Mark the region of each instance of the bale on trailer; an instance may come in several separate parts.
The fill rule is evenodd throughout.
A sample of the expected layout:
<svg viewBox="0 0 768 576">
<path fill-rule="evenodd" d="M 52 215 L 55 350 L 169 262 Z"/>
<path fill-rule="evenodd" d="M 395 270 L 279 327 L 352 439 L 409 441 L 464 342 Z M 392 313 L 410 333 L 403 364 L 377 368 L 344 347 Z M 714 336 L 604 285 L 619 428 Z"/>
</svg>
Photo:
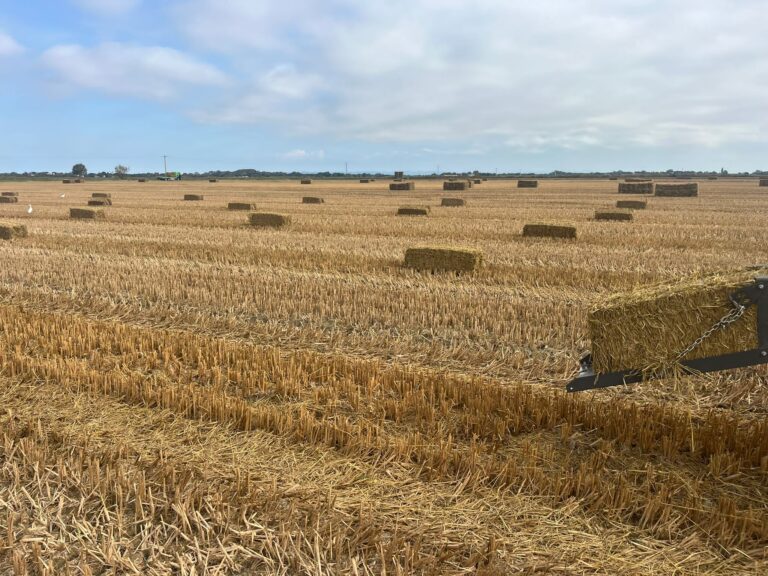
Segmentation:
<svg viewBox="0 0 768 576">
<path fill-rule="evenodd" d="M 273 227 L 277 228 L 289 225 L 291 222 L 290 216 L 272 213 L 251 213 L 249 216 L 249 222 L 251 226 L 260 227 Z"/>
<path fill-rule="evenodd" d="M 397 211 L 397 216 L 424 216 L 428 215 L 429 211 L 429 207 L 404 206 L 406 207 L 399 207 Z"/>
<path fill-rule="evenodd" d="M 759 187 L 768 187 L 768 178 L 762 178 L 760 179 L 759 180 Z"/>
<path fill-rule="evenodd" d="M 689 183 L 685 184 L 656 184 L 655 196 L 666 197 L 693 197 L 698 196 L 698 183 Z"/>
<path fill-rule="evenodd" d="M 183 198 L 184 201 L 200 201 L 204 200 L 204 196 L 200 194 L 185 194 Z"/>
<path fill-rule="evenodd" d="M 633 221 L 633 213 L 626 211 L 596 211 L 594 215 L 594 220 L 599 221 Z"/>
<path fill-rule="evenodd" d="M 97 208 L 70 208 L 70 218 L 77 219 L 105 219 L 105 214 L 103 209 Z"/>
<path fill-rule="evenodd" d="M 1 196 L 6 197 L 18 197 L 18 192 L 12 191 L 5 191 L 3 192 L 2 192 Z"/>
<path fill-rule="evenodd" d="M 310 179 L 303 179 L 299 182 L 303 185 L 307 185 L 312 184 L 312 180 Z"/>
<path fill-rule="evenodd" d="M 533 223 L 531 224 L 525 224 L 522 233 L 523 237 L 544 237 L 570 239 L 576 239 L 576 230 L 575 226 L 565 225 L 556 225 L 541 223 Z"/>
<path fill-rule="evenodd" d="M 645 209 L 647 206 L 647 202 L 644 200 L 619 200 L 615 203 L 617 208 L 632 209 Z"/>
<path fill-rule="evenodd" d="M 95 192 L 93 192 L 91 197 L 94 198 L 102 198 L 111 199 L 111 193 Z"/>
<path fill-rule="evenodd" d="M 325 200 L 321 197 L 317 197 L 307 196 L 302 198 L 302 203 L 307 204 L 323 204 Z"/>
<path fill-rule="evenodd" d="M 410 190 L 415 190 L 415 182 L 395 182 L 389 184 L 389 190 L 393 191 Z"/>
<path fill-rule="evenodd" d="M 465 190 L 469 187 L 467 182 L 461 181 L 444 181 L 443 184 L 443 190 L 449 191 L 458 190 Z"/>
<path fill-rule="evenodd" d="M 237 211 L 250 211 L 255 209 L 255 204 L 242 202 L 229 202 L 227 206 L 228 210 Z"/>
<path fill-rule="evenodd" d="M 538 181 L 536 180 L 518 180 L 517 185 L 518 188 L 537 188 L 538 186 Z"/>
<path fill-rule="evenodd" d="M 735 307 L 728 298 L 734 291 L 753 282 L 756 271 L 740 271 L 731 273 L 689 278 L 675 284 L 656 285 L 609 297 L 589 312 L 588 321 L 592 342 L 593 367 L 597 373 L 631 369 L 650 371 L 669 367 L 677 361 L 677 356 Z M 756 306 L 749 307 L 742 317 L 726 328 L 714 332 L 680 360 L 691 360 L 750 349 L 758 347 L 756 325 L 757 321 Z"/>
<path fill-rule="evenodd" d="M 461 198 L 441 198 L 441 206 L 446 207 L 458 207 L 466 205 L 466 201 Z"/>
<path fill-rule="evenodd" d="M 18 203 L 18 199 L 19 200 L 17 196 L 0 196 L 0 203 L 9 203 L 7 204 L 14 203 Z"/>
<path fill-rule="evenodd" d="M 431 271 L 473 272 L 482 264 L 482 252 L 476 249 L 466 248 L 432 247 L 413 247 L 406 250 L 403 266 L 411 269 Z"/>
<path fill-rule="evenodd" d="M 87 201 L 87 206 L 111 206 L 112 204 L 111 199 L 105 198 L 93 198 Z"/>
<path fill-rule="evenodd" d="M 654 184 L 650 182 L 633 183 L 631 182 L 623 182 L 618 184 L 618 194 L 653 194 L 654 190 Z"/>
<path fill-rule="evenodd" d="M 20 224 L 16 224 L 5 222 L 0 222 L 0 239 L 5 240 L 11 240 L 15 238 L 22 238 L 28 236 L 26 225 Z"/>
</svg>

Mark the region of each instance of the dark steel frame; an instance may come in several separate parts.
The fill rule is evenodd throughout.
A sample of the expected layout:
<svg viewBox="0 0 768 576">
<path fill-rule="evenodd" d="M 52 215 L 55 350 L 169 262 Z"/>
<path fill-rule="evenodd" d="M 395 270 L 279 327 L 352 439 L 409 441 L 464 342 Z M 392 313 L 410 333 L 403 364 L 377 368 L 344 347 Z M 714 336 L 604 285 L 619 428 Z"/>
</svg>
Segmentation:
<svg viewBox="0 0 768 576">
<path fill-rule="evenodd" d="M 758 347 L 750 350 L 679 362 L 684 373 L 692 374 L 717 371 L 768 363 L 768 277 L 756 277 L 753 283 L 731 294 L 731 300 L 748 308 L 753 305 L 757 305 L 757 327 Z M 580 371 L 577 377 L 570 381 L 566 387 L 567 392 L 577 392 L 640 382 L 647 379 L 664 377 L 664 373 L 644 373 L 638 369 L 597 374 L 593 370 L 591 353 L 580 360 Z"/>
</svg>

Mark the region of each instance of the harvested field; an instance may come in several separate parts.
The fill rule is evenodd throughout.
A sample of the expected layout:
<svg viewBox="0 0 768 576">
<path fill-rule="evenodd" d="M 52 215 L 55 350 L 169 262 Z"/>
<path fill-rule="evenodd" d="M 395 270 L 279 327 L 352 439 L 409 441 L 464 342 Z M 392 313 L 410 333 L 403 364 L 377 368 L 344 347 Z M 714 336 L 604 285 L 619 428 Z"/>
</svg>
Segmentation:
<svg viewBox="0 0 768 576">
<path fill-rule="evenodd" d="M 296 180 L 234 180 L 213 188 L 204 179 L 180 182 L 88 180 L 87 189 L 68 190 L 81 205 L 93 190 L 119 199 L 106 220 L 72 221 L 55 182 L 12 182 L 23 202 L 0 205 L 0 220 L 30 230 L 28 238 L 0 243 L 0 574 L 40 574 L 391 574 L 614 574 L 739 575 L 768 573 L 768 368 L 762 366 L 714 374 L 683 376 L 572 396 L 562 392 L 584 351 L 592 350 L 600 367 L 642 368 L 662 363 L 727 311 L 723 295 L 748 265 L 766 262 L 768 198 L 752 179 L 722 178 L 697 183 L 706 203 L 666 197 L 629 226 L 592 221 L 594 212 L 616 202 L 616 181 L 550 179 L 538 190 L 514 189 L 516 180 L 492 179 L 472 191 L 471 203 L 461 210 L 434 209 L 428 218 L 398 217 L 399 207 L 438 204 L 444 179 L 419 179 L 417 190 L 389 193 L 389 181 L 316 180 L 311 192 L 327 201 L 321 210 L 301 205 L 307 189 Z M 407 249 L 422 246 L 482 249 L 482 264 L 469 274 L 419 272 L 402 265 Z M 255 203 L 265 212 L 294 220 L 289 229 L 250 229 L 243 214 L 223 209 L 229 202 Z M 696 351 L 700 354 L 751 346 L 747 315 Z M 525 225 L 578 222 L 578 242 L 521 237 Z M 181 202 L 183 194 L 205 195 L 208 203 Z"/>
<path fill-rule="evenodd" d="M 619 200 L 615 203 L 617 208 L 630 209 L 643 209 L 647 208 L 647 201 L 643 200 Z"/>
<path fill-rule="evenodd" d="M 567 225 L 558 225 L 550 224 L 535 223 L 531 224 L 525 224 L 522 233 L 523 237 L 546 237 L 555 238 L 576 239 L 576 227 Z"/>
<path fill-rule="evenodd" d="M 594 215 L 594 219 L 597 221 L 633 221 L 633 214 L 628 211 L 617 211 L 597 210 Z"/>
<path fill-rule="evenodd" d="M 425 216 L 429 214 L 429 207 L 406 206 L 398 208 L 397 215 L 402 216 Z"/>
<path fill-rule="evenodd" d="M 654 184 L 650 182 L 629 182 L 619 183 L 618 188 L 618 192 L 621 194 L 653 194 L 654 190 Z"/>
<path fill-rule="evenodd" d="M 655 185 L 655 196 L 664 197 L 693 197 L 698 196 L 698 183 L 674 184 L 662 184 L 660 183 Z"/>
<path fill-rule="evenodd" d="M 441 199 L 441 206 L 446 207 L 460 207 L 466 205 L 466 201 L 461 198 L 457 198 L 445 197 Z"/>
</svg>

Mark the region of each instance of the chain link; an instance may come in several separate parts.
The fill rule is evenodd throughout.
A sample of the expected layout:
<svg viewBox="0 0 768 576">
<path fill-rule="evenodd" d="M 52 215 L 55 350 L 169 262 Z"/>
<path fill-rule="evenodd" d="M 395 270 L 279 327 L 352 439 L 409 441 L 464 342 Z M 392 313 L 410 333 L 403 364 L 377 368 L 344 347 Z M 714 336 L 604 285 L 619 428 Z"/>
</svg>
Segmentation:
<svg viewBox="0 0 768 576">
<path fill-rule="evenodd" d="M 747 307 L 731 299 L 734 307 L 709 329 L 676 356 L 674 361 L 678 362 L 691 352 L 700 346 L 704 341 L 710 337 L 716 332 L 725 328 L 740 318 L 744 313 Z"/>
</svg>

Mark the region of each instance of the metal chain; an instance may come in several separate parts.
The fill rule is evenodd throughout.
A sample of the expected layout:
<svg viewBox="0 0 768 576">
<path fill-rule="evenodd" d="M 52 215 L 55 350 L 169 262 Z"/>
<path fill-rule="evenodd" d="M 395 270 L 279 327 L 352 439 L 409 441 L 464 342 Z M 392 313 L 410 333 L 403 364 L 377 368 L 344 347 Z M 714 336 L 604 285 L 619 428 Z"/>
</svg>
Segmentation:
<svg viewBox="0 0 768 576">
<path fill-rule="evenodd" d="M 747 307 L 731 299 L 734 307 L 709 329 L 676 356 L 674 361 L 678 362 L 691 352 L 697 348 L 714 333 L 725 328 L 740 318 L 744 313 Z"/>
</svg>

